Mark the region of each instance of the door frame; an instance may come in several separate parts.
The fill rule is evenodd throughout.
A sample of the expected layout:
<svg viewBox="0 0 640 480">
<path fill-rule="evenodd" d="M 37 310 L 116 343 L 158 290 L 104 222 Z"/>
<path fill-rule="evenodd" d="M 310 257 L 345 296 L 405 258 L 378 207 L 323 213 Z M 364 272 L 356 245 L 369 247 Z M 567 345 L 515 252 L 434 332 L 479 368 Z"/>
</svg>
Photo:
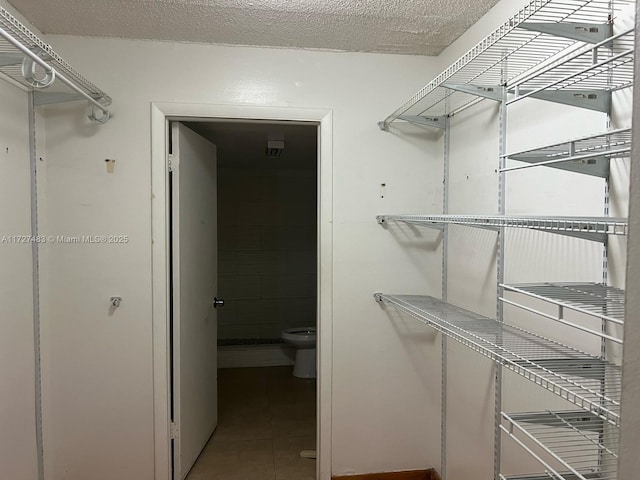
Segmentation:
<svg viewBox="0 0 640 480">
<path fill-rule="evenodd" d="M 319 125 L 318 158 L 318 236 L 317 347 L 318 361 L 317 396 L 317 480 L 331 480 L 332 340 L 333 264 L 333 231 L 332 227 L 333 197 L 332 187 L 333 183 L 333 113 L 331 109 L 209 104 L 151 102 L 151 133 L 152 277 L 153 382 L 154 452 L 154 480 L 171 480 L 170 415 L 169 302 L 170 298 L 169 255 L 168 149 L 170 121 L 224 120 L 313 122 Z"/>
</svg>

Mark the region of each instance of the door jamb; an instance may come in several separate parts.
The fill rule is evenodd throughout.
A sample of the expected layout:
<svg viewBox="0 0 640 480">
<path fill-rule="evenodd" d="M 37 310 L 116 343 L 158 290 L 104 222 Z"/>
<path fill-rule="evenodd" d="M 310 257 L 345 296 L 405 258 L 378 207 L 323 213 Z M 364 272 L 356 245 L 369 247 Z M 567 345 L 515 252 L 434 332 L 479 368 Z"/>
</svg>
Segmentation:
<svg viewBox="0 0 640 480">
<path fill-rule="evenodd" d="M 333 114 L 331 109 L 224 105 L 151 102 L 151 136 L 152 262 L 152 306 L 154 398 L 153 412 L 154 420 L 154 480 L 170 480 L 171 474 L 169 391 L 169 261 L 168 160 L 168 121 L 218 120 L 279 121 L 313 122 L 319 124 L 318 159 L 318 293 L 317 312 L 318 344 L 317 437 L 316 442 L 318 453 L 316 479 L 321 480 L 331 480 L 332 334 L 333 272 L 333 241 L 332 222 L 333 200 L 332 192 L 333 148 L 332 128 Z"/>
</svg>

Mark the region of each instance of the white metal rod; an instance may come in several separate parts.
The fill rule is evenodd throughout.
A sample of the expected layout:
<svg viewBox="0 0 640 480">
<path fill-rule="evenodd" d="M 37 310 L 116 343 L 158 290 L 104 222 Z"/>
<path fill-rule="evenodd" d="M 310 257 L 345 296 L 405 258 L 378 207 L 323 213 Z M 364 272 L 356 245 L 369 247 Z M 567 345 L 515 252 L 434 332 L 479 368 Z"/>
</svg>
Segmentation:
<svg viewBox="0 0 640 480">
<path fill-rule="evenodd" d="M 4 29 L 0 28 L 0 35 L 35 62 L 39 64 L 47 73 L 53 72 L 55 76 L 72 89 L 85 98 L 85 99 L 98 108 L 105 114 L 109 114 L 109 110 L 85 92 L 73 82 L 65 77 L 65 76 L 58 71 L 24 45 L 18 41 Z"/>
<path fill-rule="evenodd" d="M 630 128 L 621 128 L 619 129 L 612 130 L 599 134 L 595 135 L 591 135 L 558 143 L 551 145 L 546 145 L 537 149 L 530 149 L 514 152 L 507 154 L 503 155 L 503 157 L 508 157 L 525 153 L 533 152 L 537 150 L 563 146 L 564 145 L 570 143 L 574 143 L 581 142 L 589 140 L 593 140 L 600 137 L 610 136 L 614 136 L 620 133 L 628 133 L 630 134 L 631 130 Z"/>
<path fill-rule="evenodd" d="M 500 429 L 504 432 L 518 444 L 534 458 L 544 466 L 547 470 L 549 472 L 556 476 L 557 479 L 563 479 L 562 475 L 561 475 L 547 463 L 538 455 L 523 442 L 514 435 L 509 432 L 503 425 L 500 425 Z M 582 475 L 576 474 L 581 480 L 586 480 Z M 513 423 L 510 424 L 513 425 Z"/>
<path fill-rule="evenodd" d="M 456 109 L 449 114 L 452 116 L 458 114 L 469 108 L 470 108 L 486 99 L 487 98 L 479 97 L 478 98 Z"/>
<path fill-rule="evenodd" d="M 18 41 L 9 33 L 5 29 L 0 28 L 0 36 L 4 37 L 7 41 L 13 45 L 18 49 L 37 63 L 48 73 L 54 71 L 54 68 L 48 64 L 34 53 L 28 48 L 24 45 Z"/>
<path fill-rule="evenodd" d="M 502 285 L 502 287 L 509 291 L 521 294 L 556 305 L 561 307 L 565 307 L 575 311 L 601 319 L 603 319 L 621 325 L 625 323 L 622 321 L 606 315 L 601 315 L 568 303 L 572 299 L 564 297 L 568 301 L 565 305 L 551 296 L 547 297 L 536 294 L 530 291 L 524 290 L 508 285 Z"/>
<path fill-rule="evenodd" d="M 550 165 L 554 164 L 587 159 L 607 156 L 611 156 L 617 154 L 621 154 L 630 153 L 632 147 L 626 147 L 628 148 L 614 150 L 610 150 L 575 156 L 558 159 L 550 160 L 518 166 L 505 168 L 499 170 L 500 172 L 504 172 L 529 168 L 539 166 Z M 526 161 L 520 159 L 507 157 L 508 159 L 522 162 Z"/>
<path fill-rule="evenodd" d="M 56 76 L 64 83 L 75 91 L 82 96 L 92 104 L 98 108 L 105 114 L 109 114 L 109 110 L 85 92 L 73 82 L 69 80 L 62 74 L 56 71 Z"/>
<path fill-rule="evenodd" d="M 549 89 L 554 86 L 570 79 L 605 65 L 624 56 L 632 55 L 634 51 L 632 48 L 617 55 L 597 64 L 585 68 L 573 74 L 564 77 L 528 92 L 510 100 L 507 103 L 508 105 L 536 94 Z M 634 59 L 629 58 L 629 62 Z"/>
<path fill-rule="evenodd" d="M 500 300 L 505 303 L 546 318 L 572 327 L 598 336 L 619 344 L 623 344 L 623 341 L 617 338 L 598 331 L 587 328 L 580 325 L 555 316 L 534 309 L 514 302 L 501 297 Z"/>
</svg>

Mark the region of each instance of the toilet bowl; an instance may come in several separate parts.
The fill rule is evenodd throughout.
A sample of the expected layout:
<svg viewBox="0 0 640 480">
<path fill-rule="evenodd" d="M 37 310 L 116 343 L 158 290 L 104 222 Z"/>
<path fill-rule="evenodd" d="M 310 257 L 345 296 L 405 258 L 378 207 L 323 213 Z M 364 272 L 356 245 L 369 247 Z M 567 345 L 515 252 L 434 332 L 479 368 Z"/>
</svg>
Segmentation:
<svg viewBox="0 0 640 480">
<path fill-rule="evenodd" d="M 287 343 L 293 345 L 296 349 L 296 354 L 293 375 L 300 378 L 316 378 L 316 327 L 301 327 L 288 329 L 282 331 L 281 338 Z"/>
</svg>

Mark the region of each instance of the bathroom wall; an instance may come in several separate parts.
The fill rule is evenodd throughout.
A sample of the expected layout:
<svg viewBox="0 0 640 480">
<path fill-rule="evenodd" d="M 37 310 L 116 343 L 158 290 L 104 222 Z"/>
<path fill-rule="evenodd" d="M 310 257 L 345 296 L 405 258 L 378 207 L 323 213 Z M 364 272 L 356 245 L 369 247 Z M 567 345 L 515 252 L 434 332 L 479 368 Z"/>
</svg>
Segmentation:
<svg viewBox="0 0 640 480">
<path fill-rule="evenodd" d="M 219 292 L 226 304 L 219 312 L 219 339 L 279 339 L 282 329 L 303 326 L 316 326 L 316 170 L 300 170 L 225 168 L 219 170 L 218 220 L 219 224 Z M 313 148 L 311 154 L 315 155 L 317 149 Z"/>
<path fill-rule="evenodd" d="M 218 313 L 219 339 L 233 345 L 233 339 L 255 339 L 280 341 L 281 331 L 287 328 L 316 325 L 317 230 L 317 146 L 318 130 L 316 125 L 305 125 L 217 123 L 189 125 L 218 146 L 218 208 L 219 296 L 225 300 L 225 305 Z M 266 145 L 269 138 L 283 139 L 285 147 L 278 158 L 266 158 Z"/>
</svg>

